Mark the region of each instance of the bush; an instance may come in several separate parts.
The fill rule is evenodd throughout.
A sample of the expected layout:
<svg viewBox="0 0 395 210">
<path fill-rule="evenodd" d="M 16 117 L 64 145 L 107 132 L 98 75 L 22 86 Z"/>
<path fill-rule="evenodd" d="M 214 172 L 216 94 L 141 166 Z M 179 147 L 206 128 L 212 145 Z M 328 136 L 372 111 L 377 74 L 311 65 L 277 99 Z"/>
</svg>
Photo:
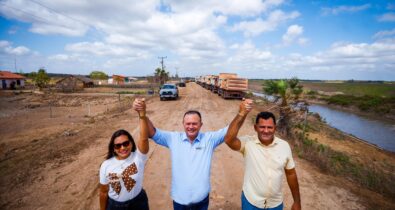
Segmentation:
<svg viewBox="0 0 395 210">
<path fill-rule="evenodd" d="M 395 175 L 384 171 L 379 171 L 372 166 L 368 165 L 363 165 L 352 160 L 347 154 L 334 150 L 328 146 L 319 143 L 315 140 L 304 138 L 302 134 L 296 131 L 293 136 L 291 136 L 293 148 L 298 157 L 308 160 L 324 171 L 335 176 L 342 176 L 360 184 L 361 185 L 375 191 L 391 197 L 395 197 L 395 183 L 392 181 L 395 179 Z"/>
<path fill-rule="evenodd" d="M 326 99 L 325 100 L 330 104 L 340 105 L 343 106 L 347 106 L 351 105 L 354 98 L 355 98 L 354 96 L 340 95 L 335 95 L 330 97 Z"/>
<path fill-rule="evenodd" d="M 306 94 L 312 96 L 319 94 L 318 93 L 318 92 L 313 90 L 309 90 Z"/>
</svg>

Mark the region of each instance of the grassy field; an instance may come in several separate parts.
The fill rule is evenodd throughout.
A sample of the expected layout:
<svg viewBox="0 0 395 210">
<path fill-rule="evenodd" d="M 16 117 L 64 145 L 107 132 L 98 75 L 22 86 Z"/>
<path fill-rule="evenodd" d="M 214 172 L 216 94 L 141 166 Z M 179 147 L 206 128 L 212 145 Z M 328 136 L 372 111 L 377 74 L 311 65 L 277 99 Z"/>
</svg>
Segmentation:
<svg viewBox="0 0 395 210">
<path fill-rule="evenodd" d="M 364 82 L 354 82 L 354 83 L 342 81 L 330 82 L 321 81 L 319 82 L 301 81 L 300 84 L 302 84 L 306 92 L 311 91 L 336 92 L 342 93 L 346 95 L 361 96 L 368 96 L 389 97 L 395 97 L 395 82 L 378 83 Z M 249 89 L 256 91 L 262 91 L 262 85 L 265 80 L 256 79 L 252 79 L 254 80 L 249 80 Z"/>
<path fill-rule="evenodd" d="M 390 97 L 395 97 L 395 83 L 367 83 L 369 82 L 363 83 L 353 83 L 341 82 L 337 83 L 319 82 L 300 82 L 306 90 L 320 91 L 329 92 L 341 92 L 346 95 L 361 96 L 367 96 Z"/>
<path fill-rule="evenodd" d="M 303 85 L 306 99 L 316 99 L 323 100 L 330 104 L 338 105 L 347 107 L 350 106 L 356 106 L 360 111 L 365 111 L 385 114 L 394 112 L 395 102 L 395 82 L 388 82 L 384 83 L 376 82 L 357 82 L 335 81 L 331 82 L 319 81 L 301 81 L 300 84 Z M 249 80 L 249 89 L 253 91 L 260 92 L 262 91 L 262 85 L 265 80 Z"/>
</svg>

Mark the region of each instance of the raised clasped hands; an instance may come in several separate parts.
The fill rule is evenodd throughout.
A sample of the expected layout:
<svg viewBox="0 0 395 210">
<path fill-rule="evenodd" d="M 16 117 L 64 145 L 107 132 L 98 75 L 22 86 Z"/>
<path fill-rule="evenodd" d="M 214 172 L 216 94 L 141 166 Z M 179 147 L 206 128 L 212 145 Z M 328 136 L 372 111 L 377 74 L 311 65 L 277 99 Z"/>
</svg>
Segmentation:
<svg viewBox="0 0 395 210">
<path fill-rule="evenodd" d="M 133 103 L 133 109 L 138 112 L 140 116 L 145 116 L 146 109 L 145 98 L 136 98 Z"/>
<path fill-rule="evenodd" d="M 253 100 L 251 99 L 243 99 L 243 100 L 240 105 L 239 110 L 239 114 L 243 116 L 246 116 L 253 108 Z"/>
</svg>

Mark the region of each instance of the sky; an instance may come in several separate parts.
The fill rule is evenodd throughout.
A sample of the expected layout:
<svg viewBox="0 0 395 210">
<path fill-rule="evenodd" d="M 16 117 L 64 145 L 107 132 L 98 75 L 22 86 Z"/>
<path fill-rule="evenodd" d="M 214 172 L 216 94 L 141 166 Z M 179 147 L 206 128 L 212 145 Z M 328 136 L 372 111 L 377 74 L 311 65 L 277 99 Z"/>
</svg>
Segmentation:
<svg viewBox="0 0 395 210">
<path fill-rule="evenodd" d="M 86 75 L 93 71 L 102 71 L 109 75 L 118 74 L 126 76 L 146 76 L 153 75 L 155 69 L 161 66 L 162 56 L 165 69 L 172 75 L 177 74 L 182 77 L 193 77 L 203 75 L 225 73 L 237 73 L 240 77 L 266 79 L 293 78 L 319 80 L 378 80 L 395 81 L 395 1 L 383 0 L 370 1 L 358 0 L 225 0 L 80 0 L 0 0 L 0 70 L 28 73 L 42 68 L 51 73 L 82 74 Z"/>
</svg>

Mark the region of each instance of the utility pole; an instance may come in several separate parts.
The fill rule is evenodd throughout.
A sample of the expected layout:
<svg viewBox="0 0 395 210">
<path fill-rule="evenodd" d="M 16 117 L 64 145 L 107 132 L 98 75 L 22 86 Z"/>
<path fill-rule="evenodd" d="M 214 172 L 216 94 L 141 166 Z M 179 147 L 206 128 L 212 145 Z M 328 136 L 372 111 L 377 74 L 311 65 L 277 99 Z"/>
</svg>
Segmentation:
<svg viewBox="0 0 395 210">
<path fill-rule="evenodd" d="M 179 67 L 175 67 L 176 71 L 176 73 L 175 77 L 178 79 L 179 78 L 178 71 Z"/>
<path fill-rule="evenodd" d="M 167 56 L 163 57 L 158 57 L 158 59 L 161 59 L 161 62 L 160 62 L 162 66 L 162 70 L 164 70 L 164 60 L 165 58 L 166 60 Z"/>
<path fill-rule="evenodd" d="M 16 57 L 14 57 L 14 69 L 15 67 L 14 71 L 17 72 L 17 66 L 16 61 Z"/>
</svg>

